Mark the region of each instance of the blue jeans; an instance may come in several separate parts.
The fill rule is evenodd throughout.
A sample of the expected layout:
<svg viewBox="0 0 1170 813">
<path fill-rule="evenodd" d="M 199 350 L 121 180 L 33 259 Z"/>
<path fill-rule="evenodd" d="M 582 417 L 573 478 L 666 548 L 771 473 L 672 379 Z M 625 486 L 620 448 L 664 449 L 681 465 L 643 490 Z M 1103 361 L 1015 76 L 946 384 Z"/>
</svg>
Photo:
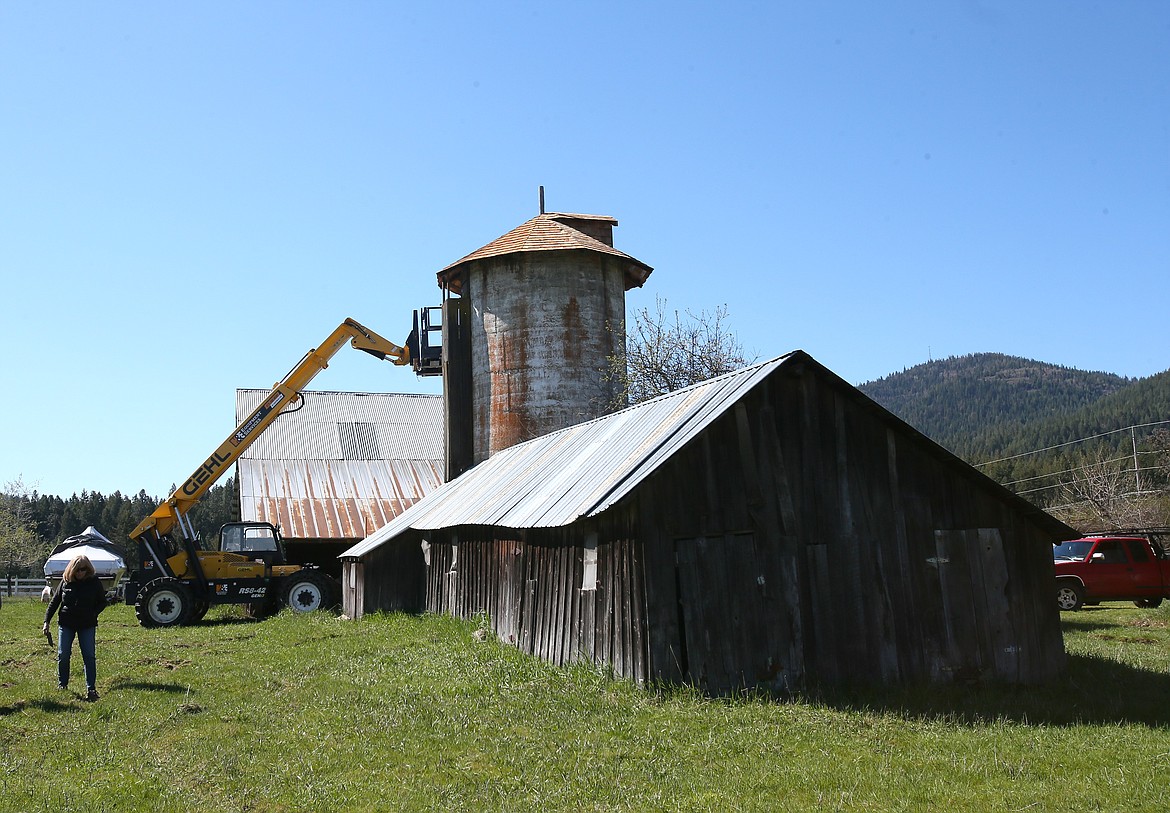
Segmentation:
<svg viewBox="0 0 1170 813">
<path fill-rule="evenodd" d="M 72 645 L 76 636 L 83 661 L 87 690 L 94 691 L 96 687 L 96 627 L 76 629 L 60 625 L 58 644 L 58 666 L 59 684 L 66 687 L 69 682 Z"/>
</svg>

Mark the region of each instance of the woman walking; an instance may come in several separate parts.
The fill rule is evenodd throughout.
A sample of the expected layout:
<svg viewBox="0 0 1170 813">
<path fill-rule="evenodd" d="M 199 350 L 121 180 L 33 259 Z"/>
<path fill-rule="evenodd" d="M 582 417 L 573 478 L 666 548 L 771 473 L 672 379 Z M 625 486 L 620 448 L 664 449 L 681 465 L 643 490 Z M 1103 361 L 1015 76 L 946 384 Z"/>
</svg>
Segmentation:
<svg viewBox="0 0 1170 813">
<path fill-rule="evenodd" d="M 51 617 L 59 610 L 58 667 L 59 689 L 67 689 L 69 681 L 72 645 L 76 636 L 83 660 L 87 691 L 87 700 L 93 701 L 98 699 L 96 688 L 96 629 L 98 616 L 107 605 L 105 590 L 90 559 L 83 554 L 73 559 L 65 569 L 62 579 L 47 608 L 42 632 L 48 634 Z"/>
</svg>

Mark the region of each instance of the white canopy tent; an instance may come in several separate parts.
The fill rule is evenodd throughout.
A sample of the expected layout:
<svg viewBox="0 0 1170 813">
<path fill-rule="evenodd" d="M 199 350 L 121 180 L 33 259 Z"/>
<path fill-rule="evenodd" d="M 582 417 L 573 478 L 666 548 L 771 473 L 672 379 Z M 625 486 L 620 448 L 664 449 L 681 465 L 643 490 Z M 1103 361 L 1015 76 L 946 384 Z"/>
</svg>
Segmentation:
<svg viewBox="0 0 1170 813">
<path fill-rule="evenodd" d="M 44 572 L 50 589 L 55 588 L 60 581 L 63 573 L 71 561 L 79 555 L 86 555 L 94 566 L 97 575 L 102 581 L 108 592 L 116 592 L 120 581 L 126 570 L 125 563 L 116 545 L 90 525 L 80 534 L 66 538 L 55 547 L 44 566 Z"/>
</svg>

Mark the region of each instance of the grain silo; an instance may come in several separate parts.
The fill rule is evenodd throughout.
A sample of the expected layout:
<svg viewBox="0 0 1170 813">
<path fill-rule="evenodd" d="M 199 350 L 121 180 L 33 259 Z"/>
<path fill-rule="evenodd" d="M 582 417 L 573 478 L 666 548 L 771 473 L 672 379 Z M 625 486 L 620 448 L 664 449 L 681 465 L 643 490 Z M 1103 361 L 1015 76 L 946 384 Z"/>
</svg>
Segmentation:
<svg viewBox="0 0 1170 813">
<path fill-rule="evenodd" d="M 612 409 L 618 384 L 606 375 L 607 361 L 624 343 L 625 291 L 643 284 L 653 269 L 613 247 L 613 228 L 618 222 L 610 216 L 544 212 L 438 272 L 439 286 L 459 299 L 449 299 L 444 319 L 449 443 L 458 450 L 460 431 L 466 436 L 464 460 L 453 463 L 449 449 L 448 472 L 451 477 L 509 446 L 604 414 Z M 463 340 L 452 340 L 462 330 Z"/>
</svg>

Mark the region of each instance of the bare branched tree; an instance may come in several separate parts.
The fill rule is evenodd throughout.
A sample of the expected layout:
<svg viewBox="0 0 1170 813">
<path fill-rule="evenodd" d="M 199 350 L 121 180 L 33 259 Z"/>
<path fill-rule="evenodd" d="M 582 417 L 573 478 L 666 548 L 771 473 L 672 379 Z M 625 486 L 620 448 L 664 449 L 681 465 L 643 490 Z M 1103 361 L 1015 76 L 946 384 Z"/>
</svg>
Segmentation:
<svg viewBox="0 0 1170 813">
<path fill-rule="evenodd" d="M 18 480 L 6 484 L 0 494 L 0 567 L 3 571 L 3 575 L 24 576 L 43 563 L 50 551 L 50 546 L 39 537 L 31 521 L 26 517 L 27 500 L 31 492 Z"/>
<path fill-rule="evenodd" d="M 618 399 L 617 408 L 647 400 L 738 369 L 753 362 L 756 357 L 747 355 L 734 332 L 727 325 L 728 312 L 725 305 L 701 313 L 669 311 L 665 300 L 658 297 L 654 313 L 644 308 L 633 313 L 632 324 L 627 325 L 625 350 L 608 359 L 608 379 L 617 385 Z"/>
<path fill-rule="evenodd" d="M 1103 451 L 1096 454 L 1082 453 L 1066 479 L 1061 483 L 1061 494 L 1064 502 L 1069 504 L 1065 511 L 1057 512 L 1068 524 L 1089 529 L 1132 528 L 1162 524 L 1164 511 L 1161 501 L 1147 493 L 1140 493 L 1135 489 L 1134 469 L 1126 467 L 1127 458 L 1111 458 Z"/>
</svg>

